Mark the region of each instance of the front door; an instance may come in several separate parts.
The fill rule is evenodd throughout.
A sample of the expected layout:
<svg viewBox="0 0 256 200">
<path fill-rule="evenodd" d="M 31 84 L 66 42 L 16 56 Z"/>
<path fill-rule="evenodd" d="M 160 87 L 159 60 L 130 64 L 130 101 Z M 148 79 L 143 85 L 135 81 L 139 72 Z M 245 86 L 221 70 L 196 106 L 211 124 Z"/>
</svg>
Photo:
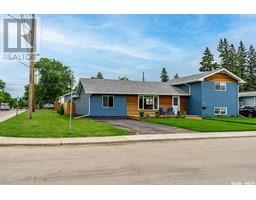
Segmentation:
<svg viewBox="0 0 256 200">
<path fill-rule="evenodd" d="M 177 114 L 178 112 L 179 110 L 180 112 L 180 97 L 178 96 L 172 96 L 172 105 L 174 113 Z"/>
</svg>

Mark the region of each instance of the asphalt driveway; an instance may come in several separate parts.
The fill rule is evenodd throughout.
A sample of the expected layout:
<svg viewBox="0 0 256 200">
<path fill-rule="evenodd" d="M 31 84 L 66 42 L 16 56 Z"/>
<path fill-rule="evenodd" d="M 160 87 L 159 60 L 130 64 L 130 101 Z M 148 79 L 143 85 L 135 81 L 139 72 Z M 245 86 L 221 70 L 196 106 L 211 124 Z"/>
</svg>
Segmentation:
<svg viewBox="0 0 256 200">
<path fill-rule="evenodd" d="M 185 129 L 168 126 L 163 125 L 153 124 L 146 122 L 136 120 L 128 119 L 101 119 L 99 120 L 113 125 L 115 125 L 113 126 L 129 129 L 137 134 L 159 134 L 180 133 L 184 133 L 193 132 L 193 131 Z"/>
</svg>

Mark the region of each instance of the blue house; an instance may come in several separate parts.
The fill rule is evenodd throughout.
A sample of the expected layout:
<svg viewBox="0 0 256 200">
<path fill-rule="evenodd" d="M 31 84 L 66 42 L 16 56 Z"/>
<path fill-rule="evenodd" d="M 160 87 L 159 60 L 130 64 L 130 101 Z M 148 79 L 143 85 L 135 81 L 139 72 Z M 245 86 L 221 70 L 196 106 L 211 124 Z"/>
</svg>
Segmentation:
<svg viewBox="0 0 256 200">
<path fill-rule="evenodd" d="M 250 106 L 255 107 L 256 105 L 256 91 L 253 91 L 249 92 L 241 92 L 239 93 L 239 97 L 240 107 L 245 106 Z"/>
<path fill-rule="evenodd" d="M 174 79 L 168 82 L 158 82 L 118 80 L 81 78 L 79 81 L 77 94 L 78 98 L 74 99 L 77 115 L 97 117 L 114 116 L 120 117 L 133 116 L 138 116 L 141 111 L 149 115 L 154 116 L 156 111 L 160 109 L 166 111 L 171 108 L 176 115 L 180 111 L 189 115 L 197 115 L 202 117 L 219 116 L 237 116 L 239 113 L 239 84 L 245 83 L 244 81 L 232 73 L 225 69 L 219 69 L 209 72 L 205 72 L 180 78 Z"/>
</svg>

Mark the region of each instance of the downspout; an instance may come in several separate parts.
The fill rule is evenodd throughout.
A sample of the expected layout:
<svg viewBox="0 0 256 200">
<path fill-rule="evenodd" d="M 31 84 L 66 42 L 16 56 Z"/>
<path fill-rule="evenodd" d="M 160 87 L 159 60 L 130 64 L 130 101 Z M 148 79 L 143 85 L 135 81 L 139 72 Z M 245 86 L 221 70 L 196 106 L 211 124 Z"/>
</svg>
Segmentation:
<svg viewBox="0 0 256 200">
<path fill-rule="evenodd" d="M 89 109 L 88 114 L 76 117 L 74 118 L 77 119 L 78 119 L 90 116 L 90 109 L 91 111 L 90 106 L 91 102 L 90 104 L 91 100 L 91 98 L 90 100 L 92 93 L 89 93 Z"/>
</svg>

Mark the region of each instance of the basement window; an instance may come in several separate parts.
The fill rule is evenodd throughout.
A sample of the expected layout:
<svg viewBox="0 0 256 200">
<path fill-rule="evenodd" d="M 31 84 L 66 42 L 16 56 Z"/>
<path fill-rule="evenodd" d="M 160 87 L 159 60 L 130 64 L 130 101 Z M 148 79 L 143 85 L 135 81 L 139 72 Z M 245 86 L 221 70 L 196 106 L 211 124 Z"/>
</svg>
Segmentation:
<svg viewBox="0 0 256 200">
<path fill-rule="evenodd" d="M 214 107 L 214 115 L 227 115 L 227 107 Z"/>
</svg>

